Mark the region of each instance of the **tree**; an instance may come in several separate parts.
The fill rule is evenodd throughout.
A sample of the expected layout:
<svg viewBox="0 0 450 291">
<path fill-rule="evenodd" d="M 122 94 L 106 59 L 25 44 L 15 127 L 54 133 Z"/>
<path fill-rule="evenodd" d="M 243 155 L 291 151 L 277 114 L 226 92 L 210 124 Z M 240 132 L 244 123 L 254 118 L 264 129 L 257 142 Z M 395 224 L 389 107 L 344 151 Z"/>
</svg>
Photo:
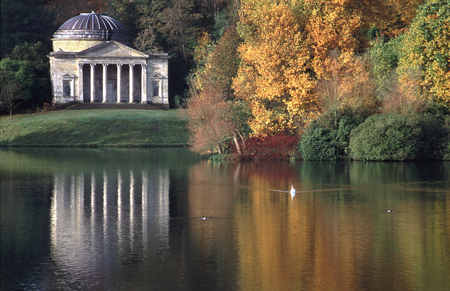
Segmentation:
<svg viewBox="0 0 450 291">
<path fill-rule="evenodd" d="M 47 11 L 51 11 L 55 16 L 55 18 L 53 22 L 55 26 L 59 26 L 69 19 L 82 13 L 89 13 L 92 11 L 98 13 L 104 12 L 108 5 L 108 0 L 47 0 L 48 3 L 45 7 Z"/>
<path fill-rule="evenodd" d="M 312 68 L 317 79 L 321 78 L 325 68 L 329 67 L 332 60 L 330 52 L 335 51 L 348 58 L 354 54 L 363 50 L 367 45 L 366 41 L 361 32 L 365 26 L 363 19 L 363 12 L 370 10 L 370 6 L 361 4 L 360 1 L 348 0 L 314 0 L 308 5 L 309 12 L 309 16 L 307 20 L 307 28 L 308 38 L 311 39 L 311 52 Z"/>
<path fill-rule="evenodd" d="M 311 93 L 313 86 L 313 81 L 310 75 L 310 61 L 309 40 L 306 33 L 306 22 L 305 7 L 301 5 L 300 1 L 275 1 L 246 0 L 241 2 L 240 19 L 238 31 L 243 40 L 238 50 L 241 61 L 237 76 L 233 81 L 233 88 L 237 97 L 248 102 L 252 109 L 253 118 L 250 122 L 250 126 L 255 135 L 271 135 L 279 132 L 294 133 L 302 121 L 308 121 L 313 117 L 315 106 Z"/>
<path fill-rule="evenodd" d="M 222 153 L 221 145 L 233 136 L 235 132 L 233 123 L 227 118 L 229 110 L 229 104 L 225 102 L 225 99 L 223 93 L 214 88 L 207 88 L 204 90 L 192 95 L 187 104 L 187 108 L 188 128 L 191 133 L 190 143 L 194 151 L 201 153 L 212 151 L 215 147 L 219 153 Z"/>
<path fill-rule="evenodd" d="M 12 119 L 12 114 L 15 109 L 22 103 L 23 99 L 21 92 L 21 85 L 17 82 L 9 71 L 3 68 L 0 68 L 0 84 L 1 82 L 0 91 L 0 108 L 6 110 L 10 115 L 10 119 Z"/>
<path fill-rule="evenodd" d="M 44 4 L 48 1 L 44 0 L 1 0 L 1 56 L 2 58 L 13 50 L 16 46 L 25 42 L 32 43 L 40 41 L 50 45 L 51 36 L 54 31 L 55 27 L 52 23 L 54 18 L 54 14 L 45 9 Z"/>
<path fill-rule="evenodd" d="M 423 93 L 429 95 L 431 99 L 450 107 L 450 3 L 445 0 L 428 0 L 425 4 L 421 5 L 417 11 L 417 16 L 413 21 L 410 29 L 404 37 L 399 62 L 399 71 L 401 79 L 406 78 L 412 73 L 420 76 L 420 85 Z"/>
<path fill-rule="evenodd" d="M 367 57 L 363 56 L 353 56 L 349 58 L 347 54 L 341 55 L 335 53 L 330 56 L 329 66 L 323 69 L 324 72 L 323 77 L 317 84 L 316 89 L 317 101 L 320 107 L 322 113 L 318 120 L 319 123 L 322 127 L 330 129 L 336 129 L 342 116 L 346 115 L 356 119 L 365 118 L 372 114 L 377 113 L 379 105 L 376 93 L 376 86 L 371 73 L 372 69 L 371 64 Z"/>
<path fill-rule="evenodd" d="M 231 27 L 225 31 L 216 47 L 209 37 L 209 34 L 204 34 L 199 40 L 196 49 L 196 54 L 194 58 L 197 62 L 196 75 L 196 84 L 197 89 L 201 90 L 206 87 L 211 86 L 216 86 L 220 91 L 224 92 L 227 99 L 230 100 L 234 99 L 233 91 L 231 87 L 233 78 L 236 77 L 239 66 L 239 58 L 237 49 L 241 41 L 235 27 Z"/>
<path fill-rule="evenodd" d="M 15 81 L 21 84 L 23 99 L 29 103 L 29 105 L 39 105 L 51 101 L 50 82 L 50 70 L 47 55 L 49 51 L 48 47 L 43 43 L 39 42 L 32 44 L 26 42 L 15 47 L 11 53 L 1 60 L 0 64 L 3 69 L 8 70 L 13 74 Z"/>
</svg>

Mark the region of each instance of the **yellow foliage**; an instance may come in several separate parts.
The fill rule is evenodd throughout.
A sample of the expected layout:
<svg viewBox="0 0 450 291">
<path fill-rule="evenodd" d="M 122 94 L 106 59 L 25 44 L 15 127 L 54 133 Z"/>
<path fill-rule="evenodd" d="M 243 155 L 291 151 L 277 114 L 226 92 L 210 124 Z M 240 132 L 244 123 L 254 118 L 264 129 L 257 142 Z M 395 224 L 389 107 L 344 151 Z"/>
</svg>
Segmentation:
<svg viewBox="0 0 450 291">
<path fill-rule="evenodd" d="M 313 88 L 313 82 L 308 72 L 310 61 L 309 47 L 305 32 L 304 22 L 299 22 L 291 6 L 294 1 L 274 1 L 246 0 L 241 3 L 240 15 L 241 19 L 239 30 L 244 39 L 244 43 L 239 47 L 240 57 L 242 62 L 238 74 L 233 83 L 236 96 L 250 102 L 254 118 L 250 125 L 255 135 L 268 135 L 283 131 L 293 134 L 298 126 L 298 121 L 310 115 L 314 108 L 314 103 L 310 96 Z"/>
<path fill-rule="evenodd" d="M 417 17 L 413 20 L 409 32 L 404 35 L 401 54 L 399 63 L 400 83 L 408 83 L 410 74 L 419 75 L 419 84 L 424 94 L 436 101 L 450 107 L 450 6 L 450 2 L 442 0 L 428 0 L 426 3 L 419 7 Z"/>
<path fill-rule="evenodd" d="M 310 16 L 307 27 L 309 37 L 312 41 L 311 44 L 313 61 L 312 66 L 316 74 L 317 78 L 321 78 L 323 73 L 323 68 L 327 67 L 330 61 L 329 56 L 329 52 L 333 50 L 339 51 L 345 54 L 352 54 L 363 46 L 363 42 L 359 38 L 360 31 L 364 24 L 362 20 L 362 11 L 348 8 L 353 5 L 350 0 L 312 0 L 311 3 L 313 3 Z"/>
</svg>

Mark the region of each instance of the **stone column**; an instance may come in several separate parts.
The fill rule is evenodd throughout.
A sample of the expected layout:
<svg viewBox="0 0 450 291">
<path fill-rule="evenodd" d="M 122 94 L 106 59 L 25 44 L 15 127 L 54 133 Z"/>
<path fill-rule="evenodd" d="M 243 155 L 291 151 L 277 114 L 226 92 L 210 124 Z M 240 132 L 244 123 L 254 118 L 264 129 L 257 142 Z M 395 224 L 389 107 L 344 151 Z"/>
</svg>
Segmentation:
<svg viewBox="0 0 450 291">
<path fill-rule="evenodd" d="M 116 103 L 120 103 L 121 101 L 121 80 L 122 64 L 117 64 L 117 98 Z"/>
<path fill-rule="evenodd" d="M 164 102 L 164 98 L 163 85 L 163 79 L 161 79 L 159 83 L 159 94 L 161 98 L 161 104 L 165 103 Z"/>
<path fill-rule="evenodd" d="M 134 71 L 133 73 L 134 65 L 136 64 L 130 64 L 129 67 L 129 103 L 133 103 L 134 83 Z"/>
<path fill-rule="evenodd" d="M 90 101 L 92 104 L 95 100 L 95 88 L 94 84 L 95 80 L 95 64 L 92 64 L 91 62 L 90 67 L 91 65 L 90 72 Z"/>
<path fill-rule="evenodd" d="M 103 72 L 102 95 L 102 103 L 107 103 L 107 68 L 108 64 L 102 64 L 103 66 Z"/>
<path fill-rule="evenodd" d="M 147 64 L 142 64 L 141 81 L 141 103 L 147 103 Z"/>
<path fill-rule="evenodd" d="M 79 74 L 78 78 L 79 96 L 79 100 L 80 102 L 84 102 L 83 92 L 84 88 L 83 73 L 83 65 L 82 63 L 78 63 L 79 71 L 78 76 Z"/>
</svg>

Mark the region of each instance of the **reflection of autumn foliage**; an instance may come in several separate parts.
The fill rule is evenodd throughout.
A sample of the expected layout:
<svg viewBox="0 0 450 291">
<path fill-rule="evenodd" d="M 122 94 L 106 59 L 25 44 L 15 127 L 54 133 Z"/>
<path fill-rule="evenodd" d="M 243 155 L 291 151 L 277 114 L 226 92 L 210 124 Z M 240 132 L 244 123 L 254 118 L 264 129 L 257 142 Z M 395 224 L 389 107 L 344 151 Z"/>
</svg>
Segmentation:
<svg viewBox="0 0 450 291">
<path fill-rule="evenodd" d="M 246 146 L 242 153 L 239 157 L 242 159 L 268 159 L 272 160 L 289 159 L 294 152 L 296 147 L 298 143 L 298 137 L 289 135 L 281 134 L 277 134 L 273 136 L 263 136 L 253 137 L 246 140 Z M 237 152 L 234 146 L 231 146 L 233 152 Z"/>
</svg>

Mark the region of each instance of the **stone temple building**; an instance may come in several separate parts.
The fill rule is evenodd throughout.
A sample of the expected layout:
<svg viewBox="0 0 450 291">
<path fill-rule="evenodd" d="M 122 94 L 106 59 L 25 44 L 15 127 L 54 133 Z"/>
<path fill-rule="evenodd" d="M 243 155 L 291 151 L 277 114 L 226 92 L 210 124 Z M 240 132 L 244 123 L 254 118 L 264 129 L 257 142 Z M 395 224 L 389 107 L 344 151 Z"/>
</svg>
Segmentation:
<svg viewBox="0 0 450 291">
<path fill-rule="evenodd" d="M 54 34 L 52 39 L 53 49 L 49 56 L 54 103 L 80 102 L 85 103 L 149 103 L 158 104 L 168 108 L 168 53 L 158 53 L 146 54 L 131 48 L 132 38 L 127 28 L 120 22 L 106 15 L 92 12 L 93 13 L 83 13 L 65 22 Z"/>
</svg>

